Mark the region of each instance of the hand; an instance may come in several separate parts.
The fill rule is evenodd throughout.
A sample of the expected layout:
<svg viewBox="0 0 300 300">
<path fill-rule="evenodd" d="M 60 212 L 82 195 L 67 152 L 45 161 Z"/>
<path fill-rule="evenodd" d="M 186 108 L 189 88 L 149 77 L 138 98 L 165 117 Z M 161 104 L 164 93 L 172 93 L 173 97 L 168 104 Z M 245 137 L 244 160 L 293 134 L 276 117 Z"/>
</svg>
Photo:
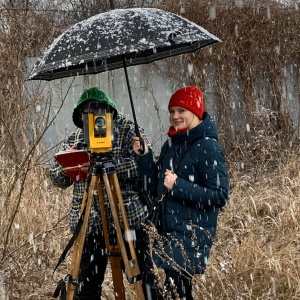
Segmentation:
<svg viewBox="0 0 300 300">
<path fill-rule="evenodd" d="M 87 162 L 81 165 L 80 166 L 80 170 L 84 172 L 88 173 L 90 166 L 90 162 Z M 77 150 L 78 147 L 77 144 L 76 144 L 72 146 L 67 149 L 69 151 Z"/>
<path fill-rule="evenodd" d="M 78 143 L 73 145 L 73 146 L 67 148 L 68 151 L 77 150 L 85 150 L 87 148 L 87 144 L 83 142 L 78 142 Z"/>
<path fill-rule="evenodd" d="M 89 170 L 90 166 L 90 162 L 85 162 L 87 163 L 82 164 L 80 169 L 82 169 L 80 170 L 87 173 Z"/>
<path fill-rule="evenodd" d="M 167 169 L 165 173 L 164 184 L 165 187 L 170 191 L 171 191 L 178 176 L 173 172 Z"/>
<path fill-rule="evenodd" d="M 77 145 L 76 144 L 72 146 L 67 148 L 68 151 L 77 150 Z"/>
<path fill-rule="evenodd" d="M 141 156 L 149 152 L 149 148 L 147 144 L 143 138 L 141 137 L 143 139 L 144 143 L 145 150 L 143 154 L 139 151 L 141 150 L 140 139 L 139 137 L 133 137 L 133 149 L 134 151 L 137 155 Z"/>
</svg>

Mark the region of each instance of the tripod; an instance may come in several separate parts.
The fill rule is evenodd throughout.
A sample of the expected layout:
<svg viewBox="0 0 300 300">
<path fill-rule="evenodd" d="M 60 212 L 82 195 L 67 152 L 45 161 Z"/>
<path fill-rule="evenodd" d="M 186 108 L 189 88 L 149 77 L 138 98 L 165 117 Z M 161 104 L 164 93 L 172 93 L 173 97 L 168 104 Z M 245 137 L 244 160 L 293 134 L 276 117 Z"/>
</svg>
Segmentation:
<svg viewBox="0 0 300 300">
<path fill-rule="evenodd" d="M 138 278 L 140 272 L 134 247 L 130 234 L 130 230 L 117 176 L 115 171 L 115 167 L 110 158 L 105 157 L 101 154 L 97 154 L 91 153 L 91 165 L 90 170 L 91 178 L 84 193 L 81 212 L 85 211 L 83 224 L 75 242 L 69 275 L 73 280 L 68 282 L 67 291 L 67 300 L 73 300 L 76 288 L 80 264 L 85 239 L 88 227 L 88 221 L 93 201 L 94 191 L 97 187 L 103 230 L 106 248 L 111 265 L 115 295 L 115 299 L 120 300 L 126 299 L 125 294 L 125 290 L 123 281 L 122 262 L 123 262 L 129 283 L 133 284 L 137 295 L 139 299 L 144 300 L 144 295 L 142 287 L 142 282 Z M 103 183 L 106 191 L 117 237 L 117 244 L 111 244 L 109 236 L 109 232 L 105 210 L 104 198 L 102 188 Z M 130 253 L 130 260 L 128 257 L 124 242 L 120 223 L 118 215 L 118 209 L 122 216 L 125 232 L 128 236 L 128 242 Z"/>
</svg>

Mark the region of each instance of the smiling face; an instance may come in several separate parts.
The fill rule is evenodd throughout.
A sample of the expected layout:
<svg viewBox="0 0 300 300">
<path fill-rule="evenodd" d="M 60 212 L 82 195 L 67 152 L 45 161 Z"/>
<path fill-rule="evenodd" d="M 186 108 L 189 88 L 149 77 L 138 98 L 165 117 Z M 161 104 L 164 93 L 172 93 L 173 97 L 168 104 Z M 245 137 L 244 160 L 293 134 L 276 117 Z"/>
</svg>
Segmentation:
<svg viewBox="0 0 300 300">
<path fill-rule="evenodd" d="M 197 126 L 200 122 L 199 118 L 194 114 L 190 111 L 184 108 L 177 106 L 173 106 L 175 107 L 171 107 L 169 111 L 170 115 L 170 117 L 169 115 L 171 125 L 177 130 L 181 130 L 182 129 L 187 128 L 191 129 Z"/>
</svg>

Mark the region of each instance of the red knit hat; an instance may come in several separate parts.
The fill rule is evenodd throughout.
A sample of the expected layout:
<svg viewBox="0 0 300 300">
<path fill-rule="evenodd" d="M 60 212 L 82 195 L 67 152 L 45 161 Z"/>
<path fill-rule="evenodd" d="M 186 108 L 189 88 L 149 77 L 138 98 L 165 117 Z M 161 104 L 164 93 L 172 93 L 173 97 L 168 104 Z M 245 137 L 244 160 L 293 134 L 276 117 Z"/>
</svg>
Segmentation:
<svg viewBox="0 0 300 300">
<path fill-rule="evenodd" d="M 200 89 L 195 86 L 188 86 L 178 90 L 172 95 L 170 100 L 169 102 L 168 109 L 173 108 L 171 107 L 178 106 L 184 108 L 192 112 L 193 113 L 201 120 L 203 115 L 204 109 L 204 102 L 203 95 Z"/>
</svg>

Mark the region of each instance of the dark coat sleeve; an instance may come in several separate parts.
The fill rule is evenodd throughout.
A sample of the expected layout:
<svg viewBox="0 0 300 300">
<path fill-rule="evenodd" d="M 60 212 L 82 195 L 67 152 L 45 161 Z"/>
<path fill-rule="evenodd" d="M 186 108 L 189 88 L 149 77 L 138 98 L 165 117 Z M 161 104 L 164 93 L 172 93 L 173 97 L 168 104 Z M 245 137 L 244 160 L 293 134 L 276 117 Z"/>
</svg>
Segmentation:
<svg viewBox="0 0 300 300">
<path fill-rule="evenodd" d="M 157 173 L 156 164 L 155 164 L 153 155 L 152 151 L 149 151 L 148 153 L 142 156 L 137 156 L 136 154 L 136 160 L 140 177 L 142 179 L 143 187 L 146 191 L 150 191 L 151 193 L 152 194 L 156 196 L 157 181 Z"/>
</svg>

